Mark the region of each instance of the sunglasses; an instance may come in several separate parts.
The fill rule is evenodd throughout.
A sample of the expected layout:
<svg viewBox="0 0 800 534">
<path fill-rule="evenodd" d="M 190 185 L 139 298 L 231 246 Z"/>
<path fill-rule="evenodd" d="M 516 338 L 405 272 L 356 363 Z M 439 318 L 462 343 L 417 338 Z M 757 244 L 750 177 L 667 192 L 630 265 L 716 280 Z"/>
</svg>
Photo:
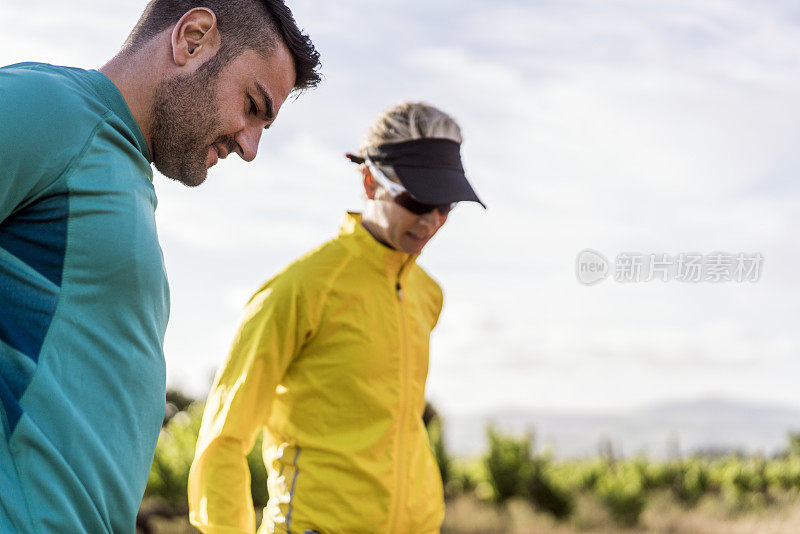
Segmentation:
<svg viewBox="0 0 800 534">
<path fill-rule="evenodd" d="M 381 186 L 389 192 L 392 197 L 393 202 L 399 205 L 405 209 L 417 215 L 423 215 L 431 212 L 435 209 L 443 217 L 448 215 L 451 210 L 455 207 L 456 202 L 441 204 L 428 204 L 422 203 L 413 198 L 406 188 L 391 180 L 365 155 L 364 161 L 372 175 Z"/>
</svg>

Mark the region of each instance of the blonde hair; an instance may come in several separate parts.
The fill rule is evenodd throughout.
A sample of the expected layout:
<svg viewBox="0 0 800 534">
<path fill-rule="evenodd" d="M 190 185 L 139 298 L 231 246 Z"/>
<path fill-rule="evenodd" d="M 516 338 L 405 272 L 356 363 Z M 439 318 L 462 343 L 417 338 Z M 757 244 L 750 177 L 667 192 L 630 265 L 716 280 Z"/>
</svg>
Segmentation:
<svg viewBox="0 0 800 534">
<path fill-rule="evenodd" d="M 381 114 L 369 128 L 361 145 L 360 151 L 362 156 L 368 148 L 387 143 L 399 142 L 422 138 L 445 138 L 461 143 L 462 139 L 461 129 L 452 117 L 440 110 L 424 102 L 413 102 L 405 101 L 392 107 Z"/>
</svg>

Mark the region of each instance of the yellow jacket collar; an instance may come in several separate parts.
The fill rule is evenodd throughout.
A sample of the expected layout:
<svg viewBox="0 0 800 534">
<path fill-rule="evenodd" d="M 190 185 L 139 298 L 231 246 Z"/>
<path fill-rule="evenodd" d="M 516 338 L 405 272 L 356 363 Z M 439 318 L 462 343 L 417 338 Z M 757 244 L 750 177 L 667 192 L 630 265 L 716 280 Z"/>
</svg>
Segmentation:
<svg viewBox="0 0 800 534">
<path fill-rule="evenodd" d="M 357 246 L 360 255 L 380 269 L 384 270 L 393 278 L 404 276 L 420 254 L 409 254 L 391 248 L 382 244 L 371 235 L 361 223 L 363 214 L 355 212 L 347 212 L 340 228 L 339 237 L 351 235 Z"/>
</svg>

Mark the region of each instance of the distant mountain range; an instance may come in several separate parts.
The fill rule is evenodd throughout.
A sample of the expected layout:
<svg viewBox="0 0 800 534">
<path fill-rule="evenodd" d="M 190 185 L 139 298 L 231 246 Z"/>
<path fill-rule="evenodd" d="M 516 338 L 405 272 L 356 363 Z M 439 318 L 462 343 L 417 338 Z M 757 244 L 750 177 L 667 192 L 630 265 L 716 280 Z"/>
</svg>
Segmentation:
<svg viewBox="0 0 800 534">
<path fill-rule="evenodd" d="M 503 432 L 514 433 L 533 432 L 537 450 L 550 446 L 558 458 L 595 456 L 603 444 L 610 444 L 617 455 L 629 457 L 643 452 L 652 458 L 665 458 L 677 454 L 686 455 L 695 452 L 716 452 L 735 451 L 773 455 L 786 448 L 788 430 L 800 431 L 800 409 L 711 398 L 687 402 L 665 403 L 636 411 L 598 414 L 564 413 L 544 411 L 505 410 L 483 416 L 471 417 L 456 415 L 444 418 L 446 444 L 452 455 L 459 456 L 470 456 L 483 453 L 486 445 L 486 426 L 490 423 Z"/>
</svg>

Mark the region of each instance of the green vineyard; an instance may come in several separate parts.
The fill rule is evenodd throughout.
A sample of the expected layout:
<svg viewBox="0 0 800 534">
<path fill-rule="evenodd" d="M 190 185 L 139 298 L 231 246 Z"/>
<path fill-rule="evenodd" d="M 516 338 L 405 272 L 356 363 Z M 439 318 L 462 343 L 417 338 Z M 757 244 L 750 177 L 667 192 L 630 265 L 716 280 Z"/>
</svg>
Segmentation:
<svg viewBox="0 0 800 534">
<path fill-rule="evenodd" d="M 587 459 L 555 460 L 549 451 L 536 451 L 533 435 L 506 435 L 491 427 L 487 429 L 487 450 L 483 456 L 469 459 L 449 457 L 443 438 L 442 419 L 433 416 L 428 425 L 431 446 L 440 468 L 448 504 L 443 532 L 614 532 L 639 529 L 643 532 L 682 532 L 681 527 L 650 530 L 641 524 L 649 508 L 654 517 L 695 517 L 710 515 L 723 524 L 772 515 L 775 529 L 764 532 L 793 532 L 800 523 L 798 511 L 800 490 L 800 434 L 788 434 L 785 452 L 773 458 L 732 454 L 716 456 L 693 456 L 657 461 L 643 457 L 617 458 L 609 451 Z M 187 479 L 202 415 L 202 403 L 188 403 L 164 425 L 151 470 L 139 524 L 143 532 L 176 532 L 175 524 L 182 522 L 185 532 L 192 532 L 185 520 Z M 260 458 L 260 442 L 248 456 L 251 471 L 253 501 L 257 510 L 267 504 L 266 473 Z M 157 525 L 171 516 L 173 520 L 168 530 L 158 530 Z M 793 510 L 794 527 L 790 526 L 786 509 Z M 686 532 L 707 532 L 699 527 L 687 527 Z"/>
</svg>

